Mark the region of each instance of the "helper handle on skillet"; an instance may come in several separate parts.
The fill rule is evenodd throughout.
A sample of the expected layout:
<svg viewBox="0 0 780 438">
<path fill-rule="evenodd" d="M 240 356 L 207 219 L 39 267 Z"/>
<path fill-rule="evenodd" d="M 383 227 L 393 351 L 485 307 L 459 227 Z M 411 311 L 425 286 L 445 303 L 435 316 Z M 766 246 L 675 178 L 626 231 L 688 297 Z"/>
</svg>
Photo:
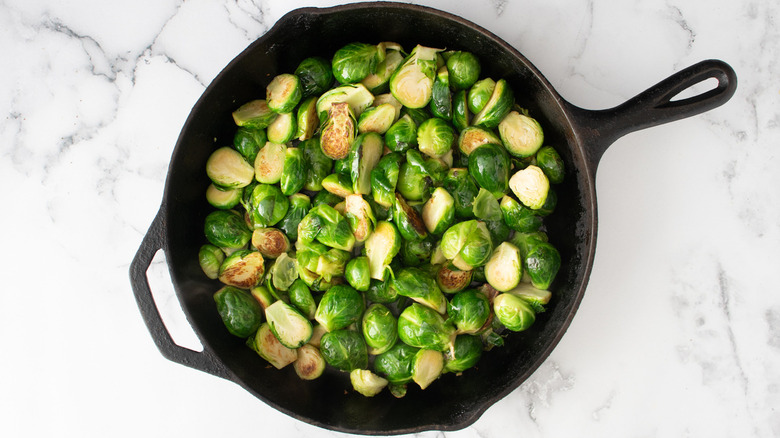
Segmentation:
<svg viewBox="0 0 780 438">
<path fill-rule="evenodd" d="M 136 300 L 145 323 L 156 345 L 164 357 L 174 362 L 230 380 L 230 373 L 213 354 L 206 348 L 201 352 L 194 351 L 177 345 L 171 337 L 163 322 L 154 300 L 146 273 L 157 251 L 164 248 L 164 237 L 165 221 L 163 213 L 165 206 L 161 207 L 149 228 L 131 264 L 130 273 L 131 283 Z"/>
<path fill-rule="evenodd" d="M 720 106 L 730 99 L 736 91 L 737 79 L 734 70 L 725 62 L 718 60 L 705 60 L 676 73 L 617 107 L 604 110 L 586 110 L 572 105 L 570 109 L 573 115 L 574 124 L 578 126 L 588 154 L 588 163 L 594 171 L 602 155 L 613 142 L 627 133 L 696 115 Z M 711 78 L 717 79 L 717 86 L 702 93 L 682 99 L 672 100 L 682 92 Z"/>
</svg>

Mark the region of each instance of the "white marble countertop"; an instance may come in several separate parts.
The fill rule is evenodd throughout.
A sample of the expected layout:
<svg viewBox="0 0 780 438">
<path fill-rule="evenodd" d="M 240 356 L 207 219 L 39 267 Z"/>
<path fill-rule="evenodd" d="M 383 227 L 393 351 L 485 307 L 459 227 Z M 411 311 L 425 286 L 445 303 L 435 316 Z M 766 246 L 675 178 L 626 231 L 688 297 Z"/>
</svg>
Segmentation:
<svg viewBox="0 0 780 438">
<path fill-rule="evenodd" d="M 569 330 L 547 361 L 522 386 L 488 410 L 474 425 L 457 432 L 424 432 L 422 437 L 587 437 L 767 437 L 780 435 L 780 197 L 780 82 L 780 5 L 776 2 L 711 0 L 467 1 L 414 1 L 462 16 L 501 36 L 529 58 L 569 102 L 591 109 L 615 106 L 676 71 L 707 58 L 720 58 L 734 67 L 740 80 L 737 93 L 728 104 L 699 116 L 627 135 L 612 145 L 600 163 L 597 181 L 600 220 L 597 253 L 586 296 Z M 0 3 L 0 107 L 0 160 L 3 287 L 0 296 L 0 436 L 136 437 L 287 436 L 323 437 L 344 435 L 309 426 L 271 409 L 237 385 L 165 360 L 157 351 L 141 319 L 128 280 L 128 266 L 160 204 L 170 154 L 191 107 L 222 67 L 284 14 L 300 6 L 333 6 L 333 1 L 179 1 L 8 0 Z M 162 253 L 148 275 L 176 340 L 186 346 L 197 346 L 171 292 Z"/>
</svg>

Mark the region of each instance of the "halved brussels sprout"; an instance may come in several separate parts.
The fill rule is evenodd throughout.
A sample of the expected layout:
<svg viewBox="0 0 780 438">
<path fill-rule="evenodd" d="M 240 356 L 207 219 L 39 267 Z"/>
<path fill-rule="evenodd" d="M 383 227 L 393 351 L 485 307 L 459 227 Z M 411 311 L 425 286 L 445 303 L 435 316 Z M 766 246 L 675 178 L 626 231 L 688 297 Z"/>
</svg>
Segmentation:
<svg viewBox="0 0 780 438">
<path fill-rule="evenodd" d="M 330 174 L 333 166 L 333 160 L 325 155 L 321 149 L 319 137 L 315 137 L 301 142 L 298 146 L 303 152 L 304 160 L 307 164 L 307 174 L 304 186 L 306 190 L 322 192 L 322 181 L 326 176 Z"/>
<path fill-rule="evenodd" d="M 548 289 L 557 274 L 561 264 L 561 258 L 559 253 L 555 247 L 551 244 L 546 242 L 538 242 L 530 247 L 524 261 L 524 267 L 530 278 L 533 285 L 540 289 Z"/>
<path fill-rule="evenodd" d="M 453 90 L 464 90 L 473 86 L 479 78 L 481 71 L 481 66 L 479 61 L 473 53 L 462 51 L 457 51 L 449 55 L 446 65 L 449 72 L 449 83 Z"/>
<path fill-rule="evenodd" d="M 489 100 L 481 110 L 475 113 L 472 124 L 476 126 L 482 126 L 488 128 L 496 128 L 504 118 L 511 110 L 514 104 L 514 95 L 511 89 L 505 79 L 501 79 L 497 81 Z"/>
<path fill-rule="evenodd" d="M 421 389 L 425 389 L 442 374 L 444 367 L 444 355 L 439 351 L 432 350 L 423 348 L 417 352 L 412 363 L 412 380 L 419 385 Z"/>
<path fill-rule="evenodd" d="M 453 128 L 444 120 L 440 118 L 431 118 L 421 123 L 417 130 L 417 142 L 420 152 L 434 158 L 440 158 L 451 151 L 452 145 L 455 140 L 455 134 Z"/>
<path fill-rule="evenodd" d="M 231 189 L 222 189 L 212 183 L 208 187 L 206 191 L 206 199 L 209 204 L 218 209 L 229 209 L 233 208 L 239 204 L 242 198 L 243 192 L 243 188 Z"/>
<path fill-rule="evenodd" d="M 328 90 L 320 96 L 317 102 L 317 112 L 321 121 L 326 120 L 333 104 L 336 103 L 347 103 L 352 112 L 355 117 L 359 117 L 364 110 L 372 105 L 374 97 L 363 84 L 354 84 L 352 85 L 344 85 Z"/>
<path fill-rule="evenodd" d="M 319 348 L 310 344 L 306 344 L 297 349 L 297 360 L 292 364 L 296 373 L 302 380 L 312 380 L 321 376 L 326 368 L 326 363 L 320 352 Z"/>
<path fill-rule="evenodd" d="M 337 277 L 343 275 L 346 264 L 352 256 L 349 252 L 334 248 L 329 248 L 321 243 L 315 242 L 304 244 L 300 241 L 296 244 L 298 250 L 296 254 L 298 265 L 299 276 L 306 282 L 309 287 L 315 290 L 324 290 L 330 287 L 333 277 Z"/>
<path fill-rule="evenodd" d="M 230 286 L 224 286 L 216 292 L 213 296 L 219 314 L 228 331 L 234 335 L 243 338 L 247 338 L 256 332 L 260 326 L 263 320 L 263 310 L 254 298 L 246 291 Z"/>
<path fill-rule="evenodd" d="M 519 284 L 523 270 L 523 263 L 518 248 L 509 242 L 503 242 L 495 250 L 485 266 L 485 276 L 489 284 L 498 291 L 506 292 L 514 288 Z"/>
<path fill-rule="evenodd" d="M 371 172 L 371 191 L 372 197 L 375 203 L 383 207 L 388 208 L 393 205 L 395 198 L 395 192 L 401 165 L 405 157 L 401 154 L 396 152 L 391 152 L 381 158 L 375 167 Z"/>
<path fill-rule="evenodd" d="M 267 142 L 263 148 L 259 152 L 254 163 L 254 167 L 255 179 L 259 182 L 265 184 L 275 184 L 279 182 L 282 176 L 287 146 L 282 144 Z"/>
<path fill-rule="evenodd" d="M 301 347 L 308 342 L 312 335 L 312 326 L 308 319 L 300 313 L 293 307 L 283 301 L 277 301 L 265 309 L 266 319 L 271 330 L 283 346 L 293 349 Z"/>
<path fill-rule="evenodd" d="M 291 304 L 304 316 L 308 319 L 314 319 L 317 305 L 312 295 L 310 290 L 303 280 L 297 278 L 288 289 L 288 294 Z"/>
<path fill-rule="evenodd" d="M 442 50 L 417 45 L 398 68 L 391 76 L 389 81 L 390 91 L 404 106 L 411 108 L 421 108 L 426 106 L 431 99 L 433 83 L 437 68 L 437 54 Z"/>
<path fill-rule="evenodd" d="M 457 92 L 453 96 L 452 107 L 452 119 L 453 125 L 457 130 L 461 131 L 469 126 L 472 115 L 468 109 L 467 98 L 467 90 L 462 90 Z"/>
<path fill-rule="evenodd" d="M 268 227 L 270 228 L 258 228 L 253 231 L 251 243 L 253 247 L 257 248 L 260 253 L 266 258 L 274 259 L 287 252 L 290 250 L 290 242 L 287 236 L 279 229 Z"/>
<path fill-rule="evenodd" d="M 359 321 L 365 308 L 363 298 L 355 289 L 347 285 L 335 285 L 328 289 L 323 295 L 315 313 L 315 320 L 330 332 L 348 327 L 350 325 Z"/>
<path fill-rule="evenodd" d="M 307 170 L 302 149 L 291 147 L 286 149 L 286 154 L 283 166 L 283 170 L 280 182 L 280 187 L 283 194 L 290 196 L 300 191 L 304 186 Z"/>
<path fill-rule="evenodd" d="M 504 222 L 512 229 L 519 232 L 530 232 L 538 230 L 542 224 L 542 218 L 533 210 L 523 205 L 510 196 L 506 195 L 501 199 L 500 206 Z"/>
<path fill-rule="evenodd" d="M 348 170 L 352 183 L 352 188 L 354 193 L 366 195 L 371 192 L 371 173 L 378 163 L 382 156 L 384 145 L 381 135 L 374 132 L 370 132 L 358 135 L 351 147 L 349 154 L 346 159 L 348 166 Z"/>
<path fill-rule="evenodd" d="M 540 209 L 545 204 L 550 187 L 549 181 L 541 168 L 534 165 L 529 166 L 516 172 L 509 181 L 509 186 L 519 201 L 529 208 L 536 210 Z"/>
<path fill-rule="evenodd" d="M 533 118 L 515 111 L 511 111 L 502 119 L 498 126 L 499 133 L 503 144 L 509 153 L 517 157 L 528 157 L 534 155 L 542 146 L 544 139 L 544 135 L 541 127 L 537 120 Z"/>
<path fill-rule="evenodd" d="M 469 111 L 473 114 L 479 113 L 485 106 L 490 99 L 497 83 L 491 78 L 485 78 L 478 81 L 469 89 L 467 97 L 467 103 Z"/>
<path fill-rule="evenodd" d="M 425 160 L 419 151 L 411 149 L 406 152 L 407 161 L 402 164 L 400 168 L 396 189 L 407 201 L 421 201 L 426 199 L 429 195 L 430 190 L 434 183 Z"/>
<path fill-rule="evenodd" d="M 388 149 L 395 152 L 404 152 L 410 149 L 417 147 L 417 125 L 409 114 L 405 114 L 392 124 L 384 134 L 385 143 Z"/>
<path fill-rule="evenodd" d="M 401 261 L 404 266 L 418 267 L 422 265 L 430 262 L 433 251 L 434 243 L 432 240 L 428 239 L 417 241 L 413 241 L 403 240 L 402 243 L 400 253 Z"/>
<path fill-rule="evenodd" d="M 382 354 L 394 346 L 398 339 L 397 322 L 396 318 L 387 307 L 382 304 L 374 303 L 367 308 L 362 318 L 361 329 L 367 345 L 369 354 L 376 355 Z"/>
<path fill-rule="evenodd" d="M 242 127 L 261 128 L 265 128 L 279 115 L 268 107 L 266 100 L 254 100 L 244 104 L 231 114 L 236 125 Z"/>
<path fill-rule="evenodd" d="M 375 71 L 379 56 L 377 46 L 359 42 L 354 42 L 346 45 L 337 50 L 332 59 L 332 68 L 335 79 L 342 84 L 350 84 L 359 82 Z"/>
<path fill-rule="evenodd" d="M 287 291 L 298 277 L 298 270 L 296 258 L 292 258 L 283 252 L 275 261 L 271 268 L 272 284 L 277 290 Z"/>
<path fill-rule="evenodd" d="M 266 130 L 259 128 L 239 127 L 236 132 L 233 139 L 233 146 L 245 159 L 250 165 L 252 165 L 260 149 L 264 146 L 267 141 Z"/>
<path fill-rule="evenodd" d="M 427 107 L 416 108 L 412 108 L 404 106 L 402 109 L 401 116 L 409 115 L 412 120 L 416 126 L 420 126 L 424 121 L 432 117 L 430 113 L 427 109 Z"/>
<path fill-rule="evenodd" d="M 352 182 L 349 176 L 341 173 L 334 173 L 329 175 L 322 180 L 323 189 L 342 198 L 344 198 L 354 193 L 352 186 Z"/>
<path fill-rule="evenodd" d="M 401 110 L 404 108 L 402 104 L 389 93 L 382 94 L 376 95 L 374 100 L 372 106 L 378 106 L 386 104 L 390 104 L 395 110 L 395 114 L 393 119 L 393 123 L 398 120 L 401 116 Z"/>
<path fill-rule="evenodd" d="M 280 114 L 266 129 L 268 141 L 281 144 L 286 144 L 295 138 L 297 131 L 297 117 L 291 112 Z"/>
<path fill-rule="evenodd" d="M 402 385 L 412 381 L 412 368 L 414 359 L 419 349 L 403 343 L 398 342 L 389 350 L 377 356 L 374 361 L 374 370 L 378 373 L 384 375 L 391 384 Z"/>
<path fill-rule="evenodd" d="M 294 363 L 298 356 L 297 350 L 288 348 L 281 344 L 271 330 L 268 323 L 263 323 L 257 331 L 255 337 L 247 339 L 247 345 L 277 369 L 281 369 L 290 364 Z"/>
<path fill-rule="evenodd" d="M 449 85 L 449 74 L 446 67 L 442 67 L 437 71 L 437 76 L 432 87 L 432 93 L 429 107 L 432 114 L 436 117 L 448 121 L 452 119 L 452 98 Z"/>
<path fill-rule="evenodd" d="M 508 329 L 516 332 L 528 329 L 535 322 L 535 313 L 530 304 L 518 296 L 508 293 L 500 293 L 493 301 L 494 314 L 502 325 Z"/>
<path fill-rule="evenodd" d="M 444 372 L 461 373 L 477 364 L 482 355 L 483 347 L 482 340 L 477 336 L 462 334 L 456 337 L 453 349 L 445 354 Z"/>
<path fill-rule="evenodd" d="M 384 59 L 376 65 L 376 73 L 371 73 L 360 82 L 367 87 L 373 94 L 386 93 L 389 88 L 388 86 L 390 78 L 393 72 L 400 66 L 404 59 L 404 56 L 400 50 L 387 50 Z"/>
<path fill-rule="evenodd" d="M 523 260 L 528 255 L 532 247 L 544 242 L 548 242 L 548 237 L 546 233 L 542 231 L 537 231 L 533 232 L 516 232 L 509 241 L 519 248 Z"/>
<path fill-rule="evenodd" d="M 479 186 L 491 192 L 496 198 L 500 198 L 508 189 L 510 163 L 508 155 L 502 146 L 495 144 L 485 144 L 474 149 L 468 158 L 469 172 Z"/>
<path fill-rule="evenodd" d="M 553 294 L 548 290 L 538 288 L 528 283 L 520 283 L 519 285 L 508 292 L 521 298 L 528 302 L 534 310 L 535 313 L 540 313 L 545 310 L 544 306 L 548 304 Z"/>
<path fill-rule="evenodd" d="M 457 223 L 451 227 L 443 234 L 440 245 L 442 253 L 447 260 L 451 260 L 453 264 L 459 269 L 464 270 L 469 270 L 484 265 L 490 257 L 493 247 L 490 234 L 484 222 L 473 220 Z"/>
<path fill-rule="evenodd" d="M 461 131 L 458 140 L 458 148 L 463 154 L 467 156 L 478 147 L 487 144 L 501 144 L 501 139 L 491 131 L 477 126 L 469 126 Z"/>
<path fill-rule="evenodd" d="M 370 267 L 368 259 L 366 256 L 355 257 L 346 264 L 344 275 L 349 285 L 359 291 L 366 292 L 369 288 L 371 280 L 370 275 Z"/>
<path fill-rule="evenodd" d="M 469 286 L 473 277 L 473 270 L 460 270 L 453 266 L 449 266 L 446 264 L 441 265 L 436 274 L 436 280 L 438 285 L 442 292 L 450 294 L 458 292 Z"/>
<path fill-rule="evenodd" d="M 334 207 L 345 199 L 326 190 L 322 190 L 317 193 L 312 201 L 312 208 L 323 204 L 336 208 Z"/>
<path fill-rule="evenodd" d="M 396 225 L 401 236 L 406 240 L 415 241 L 421 240 L 427 237 L 426 227 L 417 211 L 406 203 L 405 199 L 400 194 L 396 193 L 396 200 L 393 209 L 393 220 Z"/>
<path fill-rule="evenodd" d="M 564 163 L 557 151 L 552 146 L 544 146 L 537 151 L 536 156 L 536 165 L 541 168 L 552 184 L 558 184 L 563 181 L 565 173 Z"/>
<path fill-rule="evenodd" d="M 284 73 L 275 76 L 266 88 L 266 101 L 269 108 L 278 113 L 289 113 L 295 108 L 302 98 L 303 91 L 300 80 L 297 75 Z"/>
<path fill-rule="evenodd" d="M 371 233 L 365 242 L 365 249 L 370 265 L 371 279 L 384 280 L 385 272 L 393 259 L 400 249 L 401 243 L 401 236 L 394 224 L 386 221 L 379 221 L 376 226 L 373 233 Z"/>
<path fill-rule="evenodd" d="M 251 183 L 253 179 L 255 171 L 239 152 L 230 147 L 221 147 L 213 152 L 209 157 L 206 163 L 206 173 L 213 183 L 219 187 L 228 189 L 245 187 Z"/>
<path fill-rule="evenodd" d="M 314 346 L 319 349 L 321 343 L 321 339 L 324 334 L 327 333 L 326 329 L 322 326 L 316 323 L 313 327 L 313 332 L 312 337 L 309 342 L 309 344 Z"/>
<path fill-rule="evenodd" d="M 392 126 L 396 119 L 396 109 L 392 104 L 387 103 L 371 107 L 362 112 L 358 120 L 358 132 L 362 133 L 371 132 L 383 134 Z"/>
<path fill-rule="evenodd" d="M 473 215 L 477 218 L 486 221 L 499 221 L 503 218 L 499 203 L 495 197 L 487 190 L 480 188 L 477 195 L 474 199 L 472 209 Z"/>
<path fill-rule="evenodd" d="M 468 289 L 457 293 L 451 298 L 448 304 L 447 312 L 449 319 L 456 327 L 458 333 L 462 333 L 473 334 L 479 332 L 488 320 L 491 312 L 489 300 L 484 294 L 474 289 Z"/>
<path fill-rule="evenodd" d="M 368 357 L 367 348 L 362 335 L 356 331 L 348 330 L 336 330 L 323 334 L 320 344 L 320 352 L 328 364 L 342 371 L 350 371 L 356 369 L 366 369 L 368 365 Z"/>
<path fill-rule="evenodd" d="M 351 228 L 357 242 L 364 242 L 373 231 L 376 221 L 369 203 L 359 194 L 348 195 L 345 199 L 345 216 Z"/>
<path fill-rule="evenodd" d="M 259 303 L 263 310 L 270 306 L 274 302 L 277 300 L 266 286 L 262 285 L 258 285 L 250 288 L 250 293 L 255 300 Z"/>
<path fill-rule="evenodd" d="M 226 248 L 237 249 L 244 248 L 251 238 L 252 233 L 248 228 L 241 214 L 233 210 L 218 210 L 209 214 L 204 221 L 204 232 L 207 239 L 210 243 L 220 248 Z"/>
<path fill-rule="evenodd" d="M 323 153 L 334 160 L 341 159 L 347 156 L 349 152 L 356 135 L 356 122 L 354 114 L 346 102 L 338 102 L 332 104 L 326 121 L 323 126 L 320 137 L 320 143 Z"/>
<path fill-rule="evenodd" d="M 297 193 L 289 196 L 289 205 L 287 213 L 277 225 L 284 233 L 288 238 L 294 241 L 298 239 L 298 226 L 300 222 L 306 215 L 311 205 L 310 197 L 302 193 Z"/>
<path fill-rule="evenodd" d="M 251 201 L 253 208 L 251 217 L 255 228 L 269 227 L 274 225 L 284 218 L 289 208 L 289 199 L 282 193 L 280 188 L 274 185 L 266 184 L 259 184 L 254 189 L 252 194 Z"/>
<path fill-rule="evenodd" d="M 200 266 L 206 276 L 211 279 L 218 279 L 219 269 L 225 257 L 224 252 L 219 248 L 210 244 L 206 244 L 201 246 L 198 257 Z"/>
<path fill-rule="evenodd" d="M 422 269 L 411 267 L 406 267 L 395 273 L 390 285 L 395 290 L 398 295 L 405 296 L 436 311 L 442 315 L 446 312 L 447 303 L 446 299 L 439 288 L 434 278 Z"/>
<path fill-rule="evenodd" d="M 316 109 L 317 96 L 310 96 L 302 101 L 296 113 L 296 122 L 297 128 L 294 137 L 301 141 L 307 140 L 313 137 L 319 128 L 320 122 Z"/>
<path fill-rule="evenodd" d="M 451 168 L 448 172 L 443 181 L 443 186 L 453 198 L 455 215 L 457 218 L 466 219 L 474 217 L 473 212 L 473 202 L 478 193 L 479 188 L 473 179 L 469 174 L 467 168 Z"/>
<path fill-rule="evenodd" d="M 329 89 L 333 82 L 333 78 L 332 69 L 330 61 L 320 57 L 311 57 L 303 60 L 297 67 L 294 73 L 299 79 L 301 83 L 302 92 L 304 96 L 313 96 L 322 94 Z"/>
<path fill-rule="evenodd" d="M 422 208 L 422 219 L 428 231 L 435 235 L 439 235 L 449 228 L 454 221 L 455 213 L 454 207 L 455 203 L 454 199 L 444 187 L 437 187 L 433 192 L 431 196 Z"/>
<path fill-rule="evenodd" d="M 354 390 L 364 396 L 368 397 L 372 397 L 380 393 L 383 388 L 388 385 L 389 382 L 385 379 L 373 373 L 369 370 L 357 369 L 353 369 L 350 373 L 350 380 Z"/>
<path fill-rule="evenodd" d="M 389 273 L 387 274 L 388 280 L 378 280 L 372 279 L 369 289 L 365 293 L 366 299 L 374 303 L 379 303 L 388 304 L 397 301 L 398 296 L 395 290 L 389 287 Z"/>
<path fill-rule="evenodd" d="M 303 218 L 299 225 L 298 233 L 299 239 L 305 242 L 311 242 L 314 238 L 321 243 L 330 247 L 346 251 L 350 251 L 354 248 L 355 239 L 349 223 L 345 217 L 339 213 L 336 209 L 325 204 L 321 204 L 311 208 L 307 216 Z"/>
<path fill-rule="evenodd" d="M 415 302 L 405 309 L 400 315 L 398 321 L 398 325 L 399 339 L 404 343 L 411 346 L 419 348 L 425 348 L 437 351 L 446 351 L 452 347 L 455 336 L 455 327 L 445 320 L 441 314 L 431 308 Z"/>
</svg>

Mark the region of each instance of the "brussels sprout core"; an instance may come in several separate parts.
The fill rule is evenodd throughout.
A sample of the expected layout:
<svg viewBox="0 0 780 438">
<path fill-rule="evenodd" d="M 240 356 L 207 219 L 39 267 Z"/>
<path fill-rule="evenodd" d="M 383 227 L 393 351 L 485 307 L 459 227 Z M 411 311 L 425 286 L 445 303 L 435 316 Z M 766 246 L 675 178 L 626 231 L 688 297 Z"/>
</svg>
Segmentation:
<svg viewBox="0 0 780 438">
<path fill-rule="evenodd" d="M 348 154 L 356 133 L 356 124 L 354 115 L 346 101 L 332 104 L 327 121 L 322 130 L 320 141 L 323 153 L 330 158 L 335 160 L 345 158 Z"/>
<path fill-rule="evenodd" d="M 541 208 L 545 203 L 550 188 L 549 181 L 542 170 L 538 167 L 534 165 L 529 166 L 515 173 L 510 179 L 509 186 L 513 192 L 522 203 L 528 207 L 535 210 Z"/>
</svg>

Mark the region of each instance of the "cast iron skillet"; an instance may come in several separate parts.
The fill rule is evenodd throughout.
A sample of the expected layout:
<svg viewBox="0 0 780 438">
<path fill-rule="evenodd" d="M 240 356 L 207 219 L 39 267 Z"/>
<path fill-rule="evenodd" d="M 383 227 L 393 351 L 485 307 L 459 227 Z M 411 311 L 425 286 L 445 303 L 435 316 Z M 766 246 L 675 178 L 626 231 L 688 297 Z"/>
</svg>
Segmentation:
<svg viewBox="0 0 780 438">
<path fill-rule="evenodd" d="M 565 101 L 534 66 L 515 49 L 491 33 L 460 17 L 425 7 L 396 3 L 368 2 L 322 9 L 312 8 L 298 9 L 282 17 L 272 29 L 237 56 L 214 80 L 191 111 L 173 152 L 161 206 L 130 267 L 131 281 L 140 310 L 158 348 L 165 358 L 237 383 L 269 405 L 297 419 L 329 429 L 360 434 L 401 434 L 433 429 L 456 430 L 470 425 L 489 407 L 515 389 L 541 365 L 564 334 L 583 296 L 594 258 L 597 227 L 595 173 L 601 155 L 614 140 L 629 132 L 695 115 L 724 104 L 736 91 L 736 74 L 727 64 L 716 60 L 704 61 L 677 73 L 616 108 L 599 111 L 584 110 Z M 509 336 L 504 347 L 487 352 L 477 366 L 460 377 L 445 375 L 423 392 L 411 386 L 406 398 L 396 400 L 386 391 L 371 399 L 352 392 L 345 373 L 331 372 L 312 382 L 299 380 L 290 366 L 280 371 L 272 368 L 224 328 L 211 297 L 220 285 L 205 278 L 198 265 L 197 252 L 203 241 L 203 221 L 211 209 L 203 196 L 208 183 L 204 164 L 214 148 L 231 143 L 235 128 L 230 115 L 241 103 L 264 96 L 265 86 L 275 74 L 293 71 L 301 59 L 314 55 L 330 56 L 340 46 L 355 41 L 367 42 L 396 41 L 409 50 L 417 43 L 431 47 L 467 50 L 480 55 L 485 76 L 508 79 L 520 103 L 540 119 L 546 133 L 546 143 L 557 147 L 568 169 L 565 182 L 557 187 L 559 200 L 555 214 L 546 221 L 550 238 L 561 252 L 564 263 L 552 288 L 555 297 L 530 330 Z M 157 250 L 164 250 L 176 293 L 189 322 L 204 346 L 201 353 L 175 345 L 165 328 L 152 297 L 146 273 Z M 717 79 L 717 87 L 689 98 L 671 100 L 682 91 L 711 78 Z"/>
</svg>

